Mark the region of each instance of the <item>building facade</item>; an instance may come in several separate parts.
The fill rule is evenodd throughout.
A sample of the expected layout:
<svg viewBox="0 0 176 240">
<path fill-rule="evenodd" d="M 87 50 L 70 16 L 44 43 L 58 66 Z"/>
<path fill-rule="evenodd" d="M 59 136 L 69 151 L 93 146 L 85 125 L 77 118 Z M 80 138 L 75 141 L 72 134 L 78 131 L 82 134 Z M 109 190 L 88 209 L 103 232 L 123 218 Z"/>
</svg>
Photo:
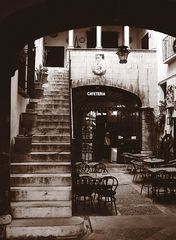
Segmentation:
<svg viewBox="0 0 176 240">
<path fill-rule="evenodd" d="M 174 56 L 173 47 L 174 38 L 154 31 L 132 27 L 112 26 L 99 26 L 72 30 L 65 32 L 55 33 L 35 41 L 35 79 L 37 79 L 37 71 L 41 70 L 40 68 L 52 69 L 56 68 L 60 69 L 64 68 L 68 70 L 71 84 L 72 96 L 73 133 L 72 138 L 76 138 L 76 142 L 80 142 L 78 148 L 85 149 L 86 144 L 88 149 L 79 151 L 93 152 L 94 146 L 97 141 L 91 132 L 92 140 L 83 140 L 82 132 L 77 130 L 78 128 L 75 123 L 81 121 L 79 107 L 85 119 L 93 110 L 93 115 L 102 115 L 103 132 L 109 131 L 112 132 L 112 147 L 121 148 L 120 152 L 125 150 L 157 153 L 159 150 L 160 138 L 169 132 L 175 139 L 174 116 L 174 96 L 174 86 L 174 66 Z M 117 47 L 124 43 L 130 48 L 130 52 L 127 64 L 120 64 L 116 53 Z M 134 114 L 133 122 L 135 122 L 131 128 L 123 122 L 124 116 L 124 105 L 127 110 L 127 118 L 125 121 L 129 122 L 130 116 Z M 172 98 L 171 102 L 166 105 L 162 113 L 160 105 L 166 103 L 166 98 Z M 98 153 L 91 153 L 90 159 L 99 158 Z M 172 155 L 176 155 L 174 146 L 172 149 Z M 18 132 L 12 132 L 12 143 L 14 135 Z M 123 149 L 124 144 L 130 148 Z M 83 129 L 86 122 L 81 123 Z M 103 145 L 103 135 L 99 136 L 102 140 Z M 172 42 L 168 40 L 166 38 L 172 38 Z M 112 116 L 117 119 L 115 120 L 108 116 Z M 89 107 L 89 112 L 84 111 Z M 150 111 L 150 119 L 147 117 Z M 124 129 L 124 132 L 119 130 L 117 129 Z M 169 47 L 173 50 L 170 53 Z M 118 141 L 118 138 L 125 140 Z M 136 146 L 134 149 L 130 146 Z M 132 104 L 129 106 L 130 100 Z M 118 121 L 122 122 L 118 125 Z M 94 127 L 92 131 L 96 131 Z M 13 109 L 17 108 L 14 105 Z"/>
</svg>

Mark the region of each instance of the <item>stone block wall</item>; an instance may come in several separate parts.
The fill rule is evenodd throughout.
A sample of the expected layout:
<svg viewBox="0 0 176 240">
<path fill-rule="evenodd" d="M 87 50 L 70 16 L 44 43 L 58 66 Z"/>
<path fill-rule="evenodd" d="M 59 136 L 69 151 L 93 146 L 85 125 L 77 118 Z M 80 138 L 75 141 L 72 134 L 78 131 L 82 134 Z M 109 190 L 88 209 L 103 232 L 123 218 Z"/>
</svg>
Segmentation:
<svg viewBox="0 0 176 240">
<path fill-rule="evenodd" d="M 118 57 L 115 50 L 103 49 L 70 49 L 71 70 L 71 74 L 72 86 L 76 87 L 88 85 L 103 85 L 115 87 L 123 89 L 131 92 L 137 95 L 141 100 L 142 106 L 146 106 L 150 107 L 155 108 L 157 104 L 157 85 L 156 52 L 152 50 L 131 50 L 129 55 L 127 64 L 120 64 Z M 96 75 L 93 71 L 96 59 L 96 54 L 104 54 L 104 59 L 106 71 L 105 74 L 100 75 Z"/>
</svg>

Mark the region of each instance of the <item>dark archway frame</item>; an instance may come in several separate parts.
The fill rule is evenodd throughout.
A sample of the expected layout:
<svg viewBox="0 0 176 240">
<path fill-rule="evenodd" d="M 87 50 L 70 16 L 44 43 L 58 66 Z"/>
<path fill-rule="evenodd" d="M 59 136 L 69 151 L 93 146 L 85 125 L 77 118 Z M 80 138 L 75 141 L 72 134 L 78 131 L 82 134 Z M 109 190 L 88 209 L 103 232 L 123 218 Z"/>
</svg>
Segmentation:
<svg viewBox="0 0 176 240">
<path fill-rule="evenodd" d="M 10 108 L 11 96 L 10 92 L 11 88 L 10 81 L 18 66 L 18 56 L 20 49 L 30 42 L 40 37 L 57 32 L 76 28 L 100 25 L 126 25 L 145 28 L 162 32 L 176 37 L 176 29 L 174 24 L 175 20 L 176 4 L 176 0 L 150 0 L 146 1 L 136 0 L 91 0 L 87 1 L 75 0 L 58 0 L 1 0 L 0 5 L 0 31 L 1 35 L 0 40 L 0 64 L 1 68 L 0 79 L 1 84 L 0 91 L 0 164 L 1 168 L 0 177 L 0 182 L 6 184 L 1 184 L 0 189 L 0 204 L 1 206 L 0 213 L 6 212 L 8 203 L 7 197 L 9 174 L 6 175 L 8 166 L 10 149 Z"/>
</svg>

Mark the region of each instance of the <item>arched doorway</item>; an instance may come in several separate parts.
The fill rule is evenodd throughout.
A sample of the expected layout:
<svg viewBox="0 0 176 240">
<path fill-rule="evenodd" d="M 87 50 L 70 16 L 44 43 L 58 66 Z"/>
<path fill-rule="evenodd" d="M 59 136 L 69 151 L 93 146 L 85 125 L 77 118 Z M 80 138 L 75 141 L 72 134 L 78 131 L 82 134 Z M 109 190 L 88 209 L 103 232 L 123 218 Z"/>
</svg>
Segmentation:
<svg viewBox="0 0 176 240">
<path fill-rule="evenodd" d="M 110 149 L 114 148 L 118 149 L 118 159 L 114 160 L 120 162 L 120 153 L 125 152 L 138 152 L 141 148 L 141 135 L 140 112 L 141 102 L 139 98 L 135 95 L 122 89 L 105 86 L 97 86 L 92 86 L 77 87 L 73 89 L 73 98 L 74 120 L 74 135 L 77 146 L 77 160 L 93 161 L 110 160 L 110 153 L 106 154 L 104 143 L 105 135 L 108 131 L 110 139 Z"/>
</svg>

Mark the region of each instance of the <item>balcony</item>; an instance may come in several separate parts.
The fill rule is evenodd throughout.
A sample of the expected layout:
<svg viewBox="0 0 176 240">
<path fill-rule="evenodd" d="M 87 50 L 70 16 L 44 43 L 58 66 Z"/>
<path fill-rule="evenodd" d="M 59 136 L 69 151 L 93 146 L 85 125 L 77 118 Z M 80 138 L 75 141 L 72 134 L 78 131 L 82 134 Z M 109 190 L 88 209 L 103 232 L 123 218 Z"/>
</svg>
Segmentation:
<svg viewBox="0 0 176 240">
<path fill-rule="evenodd" d="M 174 42 L 176 38 L 171 36 L 168 36 L 164 38 L 162 43 L 163 53 L 163 62 L 167 64 L 173 61 L 176 57 L 176 52 L 174 52 L 173 45 Z"/>
</svg>

